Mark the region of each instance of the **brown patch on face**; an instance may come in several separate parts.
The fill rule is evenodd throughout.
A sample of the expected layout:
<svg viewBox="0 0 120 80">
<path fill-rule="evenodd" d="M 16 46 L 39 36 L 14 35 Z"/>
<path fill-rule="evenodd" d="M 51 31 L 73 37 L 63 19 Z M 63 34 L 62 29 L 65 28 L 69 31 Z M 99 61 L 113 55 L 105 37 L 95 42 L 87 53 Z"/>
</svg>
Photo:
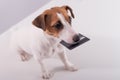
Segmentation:
<svg viewBox="0 0 120 80">
<path fill-rule="evenodd" d="M 68 14 L 68 9 L 70 12 L 72 17 L 74 18 L 74 16 L 72 10 L 69 6 L 64 6 L 60 7 L 54 7 L 45 11 L 45 12 L 36 18 L 33 22 L 33 24 L 39 28 L 42 28 L 45 32 L 46 33 L 55 37 L 59 37 L 59 34 L 60 32 L 63 28 L 64 27 L 59 19 L 57 15 L 57 13 L 61 13 L 64 17 L 66 21 L 68 21 L 71 25 L 71 18 Z"/>
</svg>

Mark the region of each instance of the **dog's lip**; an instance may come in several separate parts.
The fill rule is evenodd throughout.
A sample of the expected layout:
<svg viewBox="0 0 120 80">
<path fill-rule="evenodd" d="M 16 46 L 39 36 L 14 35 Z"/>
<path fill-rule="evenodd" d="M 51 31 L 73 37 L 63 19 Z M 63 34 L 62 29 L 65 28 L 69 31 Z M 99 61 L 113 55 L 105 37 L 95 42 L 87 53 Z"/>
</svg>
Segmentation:
<svg viewBox="0 0 120 80">
<path fill-rule="evenodd" d="M 70 43 L 68 43 L 63 40 L 60 42 L 63 42 L 69 45 L 73 45 L 78 44 L 80 40 L 76 42 Z"/>
<path fill-rule="evenodd" d="M 67 46 L 67 47 L 71 47 L 77 45 L 78 45 L 80 40 L 76 42 L 72 43 L 68 43 L 63 40 L 59 43 L 61 43 Z"/>
</svg>

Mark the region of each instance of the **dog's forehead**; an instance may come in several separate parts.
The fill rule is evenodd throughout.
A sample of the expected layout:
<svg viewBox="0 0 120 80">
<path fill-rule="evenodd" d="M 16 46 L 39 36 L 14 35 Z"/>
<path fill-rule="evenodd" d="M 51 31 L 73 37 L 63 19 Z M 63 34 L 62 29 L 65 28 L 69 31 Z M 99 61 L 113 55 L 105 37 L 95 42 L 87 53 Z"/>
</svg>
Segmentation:
<svg viewBox="0 0 120 80">
<path fill-rule="evenodd" d="M 61 13 L 66 20 L 68 20 L 68 14 L 66 10 L 64 8 L 60 7 L 53 7 L 53 8 L 46 10 L 47 11 L 43 12 L 49 16 L 49 21 L 51 26 L 54 25 L 58 20 L 59 22 L 59 18 L 57 14 L 57 13 Z"/>
</svg>

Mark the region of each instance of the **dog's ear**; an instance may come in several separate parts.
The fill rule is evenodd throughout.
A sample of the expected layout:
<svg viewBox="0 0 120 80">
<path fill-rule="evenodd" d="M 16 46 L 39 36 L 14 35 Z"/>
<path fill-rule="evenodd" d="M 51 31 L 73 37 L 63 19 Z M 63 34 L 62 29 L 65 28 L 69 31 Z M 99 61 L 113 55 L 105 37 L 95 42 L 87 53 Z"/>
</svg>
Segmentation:
<svg viewBox="0 0 120 80">
<path fill-rule="evenodd" d="M 74 16 L 72 8 L 66 5 L 61 7 L 64 8 L 67 12 L 69 10 L 71 14 L 71 15 L 74 19 L 76 17 Z"/>
<path fill-rule="evenodd" d="M 45 23 L 47 15 L 46 14 L 42 14 L 38 16 L 33 20 L 32 24 L 33 22 L 33 26 L 34 25 L 39 28 L 43 29 L 45 31 L 46 30 Z"/>
</svg>

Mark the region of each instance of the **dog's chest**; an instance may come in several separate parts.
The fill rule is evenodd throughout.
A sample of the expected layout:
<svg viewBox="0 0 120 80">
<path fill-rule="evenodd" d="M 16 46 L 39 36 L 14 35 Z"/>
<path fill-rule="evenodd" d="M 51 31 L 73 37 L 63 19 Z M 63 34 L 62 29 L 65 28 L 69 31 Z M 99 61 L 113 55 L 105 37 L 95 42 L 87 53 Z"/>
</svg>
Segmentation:
<svg viewBox="0 0 120 80">
<path fill-rule="evenodd" d="M 57 42 L 52 39 L 51 39 L 47 41 L 45 41 L 41 46 L 40 44 L 41 48 L 41 51 L 40 51 L 42 55 L 42 56 L 46 57 L 50 57 L 54 55 L 54 54 L 58 52 L 59 48 L 57 43 L 55 43 Z"/>
<path fill-rule="evenodd" d="M 59 50 L 57 46 L 58 45 L 53 45 L 47 44 L 46 46 L 44 45 L 42 49 L 42 56 L 45 57 L 50 57 L 54 55 L 56 52 L 57 54 L 58 49 Z"/>
</svg>

